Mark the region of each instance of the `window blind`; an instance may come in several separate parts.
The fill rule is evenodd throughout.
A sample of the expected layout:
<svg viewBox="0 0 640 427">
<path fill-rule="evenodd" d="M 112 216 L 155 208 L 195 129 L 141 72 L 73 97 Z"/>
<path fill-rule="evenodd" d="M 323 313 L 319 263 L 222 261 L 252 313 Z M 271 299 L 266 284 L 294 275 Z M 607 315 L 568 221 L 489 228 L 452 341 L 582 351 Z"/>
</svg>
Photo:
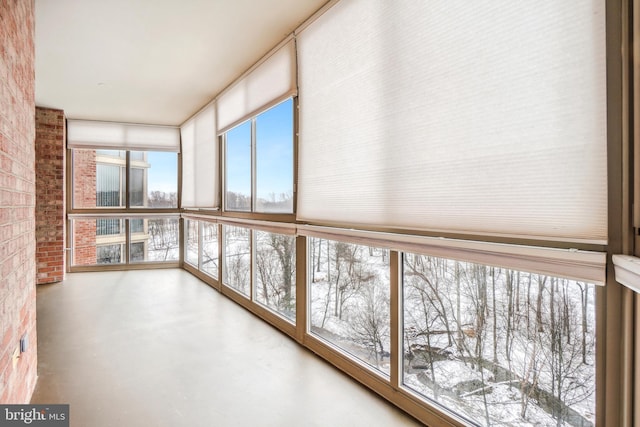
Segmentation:
<svg viewBox="0 0 640 427">
<path fill-rule="evenodd" d="M 182 147 L 182 207 L 191 208 L 218 208 L 218 190 L 218 148 L 216 132 L 215 104 L 211 103 L 189 120 L 181 127 Z"/>
<path fill-rule="evenodd" d="M 67 147 L 78 149 L 105 149 L 180 152 L 180 138 L 178 127 L 109 122 L 68 119 L 67 124 Z"/>
<path fill-rule="evenodd" d="M 253 69 L 238 80 L 217 98 L 219 134 L 223 132 L 263 109 L 296 94 L 296 70 L 295 47 L 294 41 L 290 40 L 261 62 Z"/>
<path fill-rule="evenodd" d="M 300 110 L 298 220 L 344 226 L 349 224 L 564 241 L 603 243 L 607 240 L 605 36 L 605 4 L 599 0 L 574 2 L 444 1 L 401 0 L 395 1 L 342 0 L 297 34 Z"/>
</svg>

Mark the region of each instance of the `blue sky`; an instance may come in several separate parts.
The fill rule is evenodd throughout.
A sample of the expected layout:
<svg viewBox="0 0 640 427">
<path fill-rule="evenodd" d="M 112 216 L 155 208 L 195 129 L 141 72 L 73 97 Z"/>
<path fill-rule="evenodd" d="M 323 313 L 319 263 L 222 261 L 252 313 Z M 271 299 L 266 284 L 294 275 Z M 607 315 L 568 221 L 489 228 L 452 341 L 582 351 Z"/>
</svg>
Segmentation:
<svg viewBox="0 0 640 427">
<path fill-rule="evenodd" d="M 177 193 L 177 154 L 169 152 L 148 152 L 147 161 L 151 166 L 148 172 L 148 192 L 159 190 L 168 193 Z"/>
<path fill-rule="evenodd" d="M 293 178 L 293 101 L 289 99 L 258 115 L 256 122 L 256 181 L 258 197 L 268 199 L 270 193 L 280 194 L 292 192 Z M 250 130 L 251 126 L 250 121 L 238 126 L 227 133 L 227 160 L 226 169 L 228 190 L 245 194 L 250 194 L 251 186 L 251 139 Z"/>
<path fill-rule="evenodd" d="M 277 199 L 279 193 L 292 193 L 293 177 L 293 100 L 289 99 L 258 115 L 256 122 L 256 155 L 257 163 L 256 167 L 257 197 L 268 199 L 271 192 L 275 194 Z M 226 169 L 228 190 L 249 195 L 251 190 L 251 122 L 248 121 L 230 130 L 227 134 L 227 162 Z M 177 154 L 168 152 L 148 152 L 147 161 L 151 166 L 148 172 L 148 192 L 159 190 L 168 193 L 177 192 Z"/>
</svg>

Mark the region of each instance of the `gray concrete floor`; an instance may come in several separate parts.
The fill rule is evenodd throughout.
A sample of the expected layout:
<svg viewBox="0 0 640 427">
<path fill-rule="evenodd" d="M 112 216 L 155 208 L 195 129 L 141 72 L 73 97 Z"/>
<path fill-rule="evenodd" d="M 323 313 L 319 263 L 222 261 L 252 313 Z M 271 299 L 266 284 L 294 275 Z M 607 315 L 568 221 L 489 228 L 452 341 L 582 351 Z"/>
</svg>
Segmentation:
<svg viewBox="0 0 640 427">
<path fill-rule="evenodd" d="M 71 427 L 137 426 L 151 427 L 298 426 L 414 426 L 418 423 L 379 397 L 298 345 L 288 337 L 262 321 L 182 269 L 68 274 L 64 283 L 38 286 L 37 296 L 39 377 L 32 403 L 70 403 Z"/>
</svg>

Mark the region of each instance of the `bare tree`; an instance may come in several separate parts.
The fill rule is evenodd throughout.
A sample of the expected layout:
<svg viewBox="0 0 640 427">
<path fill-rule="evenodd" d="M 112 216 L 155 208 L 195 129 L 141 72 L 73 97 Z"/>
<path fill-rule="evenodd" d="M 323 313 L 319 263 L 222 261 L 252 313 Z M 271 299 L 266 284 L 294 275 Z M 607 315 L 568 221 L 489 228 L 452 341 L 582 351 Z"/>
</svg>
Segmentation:
<svg viewBox="0 0 640 427">
<path fill-rule="evenodd" d="M 239 227 L 227 226 L 225 229 L 225 263 L 224 268 L 226 284 L 246 294 L 249 294 L 250 282 L 250 263 L 251 259 L 250 240 L 250 230 Z"/>
<path fill-rule="evenodd" d="M 384 357 L 388 353 L 385 349 L 385 344 L 389 338 L 389 301 L 388 297 L 378 290 L 382 285 L 377 281 L 369 286 L 365 287 L 361 295 L 361 305 L 349 322 L 352 333 L 352 337 L 354 341 L 360 343 L 368 349 L 371 356 L 375 362 L 375 366 L 379 367 Z"/>
<path fill-rule="evenodd" d="M 272 233 L 257 232 L 257 243 L 256 258 L 257 280 L 260 291 L 259 297 L 263 298 L 265 303 L 278 311 L 291 316 L 295 313 L 295 295 L 293 291 L 295 282 L 295 237 Z"/>
</svg>

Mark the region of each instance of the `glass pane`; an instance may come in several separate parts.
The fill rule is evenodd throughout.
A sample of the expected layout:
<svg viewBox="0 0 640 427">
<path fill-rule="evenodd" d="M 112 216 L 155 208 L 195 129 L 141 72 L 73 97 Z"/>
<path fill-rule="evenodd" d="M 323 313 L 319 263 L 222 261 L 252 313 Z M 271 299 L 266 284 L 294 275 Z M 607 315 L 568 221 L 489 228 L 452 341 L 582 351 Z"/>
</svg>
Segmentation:
<svg viewBox="0 0 640 427">
<path fill-rule="evenodd" d="M 144 206 L 148 203 L 145 197 L 144 186 L 144 176 L 147 171 L 146 169 L 136 168 L 131 168 L 129 177 L 130 181 L 130 207 L 140 207 Z"/>
<path fill-rule="evenodd" d="M 187 219 L 185 222 L 186 235 L 185 254 L 185 261 L 198 269 L 198 252 L 199 222 L 197 221 Z"/>
<path fill-rule="evenodd" d="M 118 207 L 123 206 L 122 193 L 121 166 L 108 164 L 96 163 L 96 206 L 103 207 Z"/>
<path fill-rule="evenodd" d="M 131 233 L 143 233 L 145 232 L 144 227 L 144 220 L 142 219 L 131 219 L 129 220 L 131 231 L 130 229 Z"/>
<path fill-rule="evenodd" d="M 109 157 L 113 158 L 126 159 L 126 151 L 122 150 L 95 150 L 95 154 L 100 157 Z"/>
<path fill-rule="evenodd" d="M 139 262 L 144 261 L 145 257 L 145 243 L 143 242 L 133 242 L 132 244 L 131 242 L 130 258 L 130 262 Z"/>
<path fill-rule="evenodd" d="M 230 226 L 223 226 L 225 251 L 224 256 L 225 263 L 224 268 L 224 284 L 238 291 L 248 297 L 249 295 L 251 275 L 250 274 L 251 255 L 250 236 L 250 230 L 246 228 Z"/>
<path fill-rule="evenodd" d="M 130 155 L 130 206 L 135 207 L 164 208 L 177 208 L 177 153 L 168 152 L 132 151 Z"/>
<path fill-rule="evenodd" d="M 296 262 L 295 237 L 259 231 L 255 231 L 256 241 L 256 261 L 255 265 L 256 273 L 256 300 L 278 313 L 295 322 L 296 306 L 296 285 L 295 276 Z"/>
<path fill-rule="evenodd" d="M 123 207 L 124 202 L 123 191 L 124 187 L 123 170 L 126 164 L 126 159 L 122 156 L 120 151 L 112 150 L 73 150 L 73 204 L 75 208 L 116 207 Z"/>
<path fill-rule="evenodd" d="M 99 236 L 112 235 L 116 235 L 120 234 L 124 232 L 124 221 L 120 219 L 107 218 L 109 219 L 96 219 L 96 235 Z"/>
<path fill-rule="evenodd" d="M 179 222 L 177 218 L 146 218 L 141 221 L 143 221 L 142 232 L 135 232 L 131 231 L 131 261 L 142 262 L 155 262 L 178 261 L 180 248 L 179 241 Z M 134 260 L 134 250 L 136 258 Z"/>
<path fill-rule="evenodd" d="M 97 264 L 116 264 L 122 262 L 122 256 L 121 252 L 122 246 L 121 244 L 110 244 L 108 245 L 97 245 L 96 250 L 96 254 Z"/>
<path fill-rule="evenodd" d="M 201 271 L 202 271 L 216 279 L 218 279 L 218 259 L 219 255 L 218 234 L 218 226 L 219 225 L 207 222 L 202 222 L 202 260 Z"/>
<path fill-rule="evenodd" d="M 106 264 L 123 263 L 122 254 L 122 248 L 126 240 L 126 235 L 122 232 L 123 228 L 124 220 L 116 218 L 103 219 L 74 219 L 71 224 L 72 230 L 72 266 L 83 266 L 101 264 Z"/>
<path fill-rule="evenodd" d="M 251 182 L 252 178 L 251 171 L 251 122 L 248 121 L 226 132 L 225 170 L 226 200 L 225 198 L 226 210 L 247 211 L 251 211 Z"/>
<path fill-rule="evenodd" d="M 145 161 L 145 157 L 146 153 L 145 152 L 137 151 L 132 151 L 130 154 L 130 161 Z"/>
<path fill-rule="evenodd" d="M 293 99 L 288 100 L 276 106 L 257 116 L 256 121 L 256 209 L 260 212 L 283 213 L 293 213 L 293 167 L 294 163 L 293 156 Z"/>
<path fill-rule="evenodd" d="M 309 243 L 309 274 L 311 310 L 310 316 L 312 333 L 319 336 L 365 364 L 388 375 L 390 368 L 390 300 L 389 255 L 388 250 L 315 238 L 310 238 Z"/>
<path fill-rule="evenodd" d="M 403 382 L 405 386 L 438 404 L 484 426 L 503 425 L 593 425 L 595 405 L 595 290 L 592 284 L 554 277 L 414 254 L 405 254 L 403 264 Z"/>
</svg>

